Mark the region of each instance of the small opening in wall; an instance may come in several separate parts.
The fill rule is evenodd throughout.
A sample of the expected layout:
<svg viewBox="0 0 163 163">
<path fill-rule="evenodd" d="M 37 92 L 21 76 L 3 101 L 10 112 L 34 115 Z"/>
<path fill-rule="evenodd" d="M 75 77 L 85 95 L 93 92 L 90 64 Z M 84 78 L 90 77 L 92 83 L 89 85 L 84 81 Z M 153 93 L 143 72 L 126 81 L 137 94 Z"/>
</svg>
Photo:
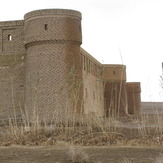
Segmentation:
<svg viewBox="0 0 163 163">
<path fill-rule="evenodd" d="M 114 76 L 116 72 L 114 70 L 113 72 Z"/>
<path fill-rule="evenodd" d="M 45 30 L 48 30 L 48 24 L 45 24 L 44 27 Z"/>
<path fill-rule="evenodd" d="M 10 33 L 8 36 L 8 40 L 11 41 L 12 41 L 12 35 Z"/>
<path fill-rule="evenodd" d="M 86 98 L 88 93 L 87 92 L 87 88 L 85 88 L 85 96 Z"/>
<path fill-rule="evenodd" d="M 81 32 L 81 26 L 79 26 L 79 32 Z"/>
<path fill-rule="evenodd" d="M 95 101 L 95 92 L 93 90 L 93 98 Z"/>
</svg>

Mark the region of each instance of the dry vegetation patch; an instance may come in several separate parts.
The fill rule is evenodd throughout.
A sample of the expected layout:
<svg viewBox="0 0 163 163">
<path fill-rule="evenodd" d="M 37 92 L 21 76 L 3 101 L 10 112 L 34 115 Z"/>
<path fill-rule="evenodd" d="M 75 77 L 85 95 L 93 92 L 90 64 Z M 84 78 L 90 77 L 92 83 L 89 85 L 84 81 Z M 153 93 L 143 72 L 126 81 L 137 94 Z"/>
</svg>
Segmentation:
<svg viewBox="0 0 163 163">
<path fill-rule="evenodd" d="M 103 121 L 99 121 L 99 120 L 94 123 L 89 124 L 85 125 L 78 124 L 75 126 L 68 127 L 60 124 L 58 126 L 54 123 L 49 124 L 37 123 L 32 124 L 26 123 L 16 123 L 16 121 L 9 121 L 9 123 L 0 127 L 1 132 L 0 133 L 0 146 L 8 146 L 13 144 L 20 145 L 57 145 L 58 142 L 66 143 L 76 145 L 87 146 L 91 145 L 106 146 L 163 146 L 162 127 L 163 121 L 161 117 L 157 121 L 155 116 L 151 117 L 129 117 L 117 117 L 119 118 L 112 117 Z"/>
</svg>

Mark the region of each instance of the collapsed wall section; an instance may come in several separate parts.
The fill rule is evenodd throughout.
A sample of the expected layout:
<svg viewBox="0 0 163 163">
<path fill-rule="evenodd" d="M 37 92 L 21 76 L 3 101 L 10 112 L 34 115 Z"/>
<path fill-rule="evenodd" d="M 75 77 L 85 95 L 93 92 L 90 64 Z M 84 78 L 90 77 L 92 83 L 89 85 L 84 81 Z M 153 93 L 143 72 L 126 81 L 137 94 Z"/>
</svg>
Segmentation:
<svg viewBox="0 0 163 163">
<path fill-rule="evenodd" d="M 39 10 L 30 12 L 25 15 L 25 26 L 24 30 L 25 36 L 24 35 L 25 46 L 27 50 L 26 65 L 26 77 L 25 100 L 25 104 L 31 118 L 39 117 L 41 121 L 44 120 L 53 121 L 51 120 L 61 121 L 72 120 L 73 115 L 81 112 L 82 90 L 81 92 L 82 82 L 81 62 L 80 53 L 80 44 L 82 43 L 81 22 L 81 13 L 77 11 L 72 10 L 56 9 L 52 9 L 48 10 Z"/>
<path fill-rule="evenodd" d="M 105 111 L 106 117 L 107 117 L 113 114 L 116 115 L 123 115 L 127 113 L 127 102 L 126 83 L 126 66 L 124 65 L 117 65 L 105 64 L 103 65 L 104 69 L 104 88 L 105 92 L 104 93 L 105 107 Z"/>
<path fill-rule="evenodd" d="M 7 21 L 5 22 L 0 22 L 0 90 L 1 94 L 0 99 L 0 118 L 3 119 L 15 117 L 20 116 L 23 110 L 24 96 L 24 64 L 25 50 L 23 42 L 23 35 L 24 25 L 23 21 Z"/>
</svg>

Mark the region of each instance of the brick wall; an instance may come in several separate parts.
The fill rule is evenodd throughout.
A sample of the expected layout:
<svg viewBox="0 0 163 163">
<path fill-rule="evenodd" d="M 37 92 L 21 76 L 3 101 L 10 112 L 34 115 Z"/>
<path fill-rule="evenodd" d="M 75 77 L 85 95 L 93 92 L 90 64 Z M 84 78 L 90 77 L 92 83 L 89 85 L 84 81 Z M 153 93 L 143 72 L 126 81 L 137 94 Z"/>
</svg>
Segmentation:
<svg viewBox="0 0 163 163">
<path fill-rule="evenodd" d="M 23 21 L 8 21 L 6 22 L 0 22 L 0 94 L 1 92 L 0 99 L 0 113 L 1 111 L 0 117 L 3 118 L 10 117 L 19 116 L 23 110 L 24 100 L 24 66 L 25 48 L 23 44 L 23 28 L 24 24 Z"/>
<path fill-rule="evenodd" d="M 140 82 L 127 82 L 126 85 L 128 100 L 128 113 L 133 114 L 140 114 L 141 108 L 141 95 L 140 97 L 141 91 Z"/>
<path fill-rule="evenodd" d="M 96 60 L 88 53 L 83 49 L 81 47 L 81 54 L 83 71 L 83 92 L 84 92 L 83 96 L 84 100 L 84 112 L 87 116 L 88 115 L 92 114 L 93 116 L 104 117 L 104 92 L 103 81 L 102 70 L 103 68 L 101 63 L 100 63 Z"/>
<path fill-rule="evenodd" d="M 122 65 L 104 65 L 104 77 L 105 83 L 104 87 L 105 93 L 104 91 L 105 108 L 105 112 L 106 116 L 110 116 L 108 115 L 113 114 L 123 115 L 127 113 L 127 101 L 126 84 L 126 66 Z"/>
<path fill-rule="evenodd" d="M 127 113 L 127 105 L 128 103 L 130 109 L 133 104 L 137 107 L 136 110 L 138 110 L 140 102 L 140 92 L 135 91 L 135 85 L 134 87 L 134 91 L 129 91 L 131 85 L 127 85 L 129 101 L 127 104 L 126 82 L 126 67 L 123 65 L 104 65 L 99 62 L 83 49 L 79 47 L 82 43 L 81 18 L 81 13 L 73 10 L 59 9 L 50 9 L 48 10 L 38 10 L 27 13 L 24 17 L 24 20 L 14 21 L 0 22 L 0 105 L 0 117 L 17 116 L 25 112 L 26 112 L 30 120 L 39 116 L 41 120 L 54 120 L 59 121 L 70 120 L 74 121 L 75 115 L 89 115 L 90 113 L 98 115 L 102 117 L 106 115 L 109 116 L 110 112 L 121 114 Z M 137 97 L 133 100 L 133 95 Z M 133 101 L 137 101 L 135 105 Z"/>
<path fill-rule="evenodd" d="M 25 104 L 30 114 L 36 113 L 41 119 L 48 119 L 53 116 L 55 118 L 62 121 L 67 118 L 72 119 L 74 112 L 79 113 L 81 108 L 80 106 L 82 94 L 81 88 L 79 89 L 79 93 L 78 97 L 74 96 L 75 90 L 76 89 L 75 85 L 81 81 L 82 81 L 81 62 L 80 55 L 80 45 L 82 41 L 81 34 L 81 18 L 79 12 L 68 10 L 50 10 L 44 11 L 35 11 L 25 15 L 25 46 L 27 47 L 26 68 L 26 79 L 25 100 Z"/>
</svg>

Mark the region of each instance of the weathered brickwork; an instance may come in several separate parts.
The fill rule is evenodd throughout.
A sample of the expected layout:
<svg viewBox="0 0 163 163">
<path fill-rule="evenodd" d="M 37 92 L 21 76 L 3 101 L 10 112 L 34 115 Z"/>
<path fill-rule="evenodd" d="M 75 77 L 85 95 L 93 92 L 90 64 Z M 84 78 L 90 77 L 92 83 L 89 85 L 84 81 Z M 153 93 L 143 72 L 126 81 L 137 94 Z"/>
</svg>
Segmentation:
<svg viewBox="0 0 163 163">
<path fill-rule="evenodd" d="M 25 45 L 27 49 L 26 66 L 26 77 L 25 100 L 25 104 L 29 112 L 31 108 L 31 113 L 35 109 L 38 116 L 42 119 L 49 119 L 53 115 L 58 115 L 59 119 L 63 120 L 67 116 L 72 117 L 74 107 L 72 106 L 73 100 L 70 96 L 70 90 L 72 86 L 69 80 L 76 74 L 76 80 L 81 81 L 81 73 L 80 46 L 82 42 L 81 31 L 81 18 L 79 12 L 75 11 L 71 11 L 69 15 L 68 10 L 53 10 L 45 10 L 42 12 L 35 11 L 25 15 L 25 19 L 24 30 L 25 28 L 24 37 Z M 75 101 L 78 105 L 78 99 L 74 99 Z M 74 68 L 77 72 L 73 72 Z M 78 91 L 81 92 L 81 87 Z M 67 114 L 66 110 L 70 111 Z"/>
<path fill-rule="evenodd" d="M 83 96 L 84 108 L 86 108 L 84 113 L 88 115 L 91 114 L 96 116 L 103 117 L 104 115 L 104 93 L 103 80 L 102 73 L 103 67 L 101 63 L 100 63 L 95 59 L 88 53 L 83 49 L 81 47 L 81 56 L 83 65 L 83 92 L 84 92 Z"/>
<path fill-rule="evenodd" d="M 1 112 L 0 116 L 1 118 L 8 117 L 13 117 L 18 116 L 23 112 L 24 98 L 24 77 L 25 75 L 24 70 L 24 66 L 25 48 L 23 42 L 23 37 L 24 25 L 23 21 L 9 21 L 7 22 L 0 22 L 0 94 L 1 92 L 0 99 L 0 108 Z"/>
<path fill-rule="evenodd" d="M 122 115 L 127 114 L 127 101 L 126 84 L 126 66 L 122 65 L 104 65 L 104 76 L 105 82 L 104 87 L 105 109 L 106 116 L 109 116 L 109 114 L 115 114 Z"/>
<path fill-rule="evenodd" d="M 38 10 L 27 13 L 24 17 L 24 20 L 14 21 L 0 22 L 0 105 L 0 117 L 12 117 L 26 115 L 32 121 L 39 117 L 40 121 L 48 120 L 52 121 L 57 119 L 57 121 L 70 120 L 75 120 L 72 118 L 86 115 L 96 115 L 101 117 L 108 116 L 110 114 L 109 110 L 122 114 L 127 113 L 126 73 L 124 65 L 104 65 L 99 62 L 79 46 L 82 44 L 81 13 L 73 10 L 59 9 L 48 9 L 46 10 Z"/>
<path fill-rule="evenodd" d="M 128 100 L 128 113 L 133 114 L 140 114 L 141 108 L 141 97 L 140 95 L 141 91 L 140 82 L 127 82 L 126 85 Z"/>
</svg>

